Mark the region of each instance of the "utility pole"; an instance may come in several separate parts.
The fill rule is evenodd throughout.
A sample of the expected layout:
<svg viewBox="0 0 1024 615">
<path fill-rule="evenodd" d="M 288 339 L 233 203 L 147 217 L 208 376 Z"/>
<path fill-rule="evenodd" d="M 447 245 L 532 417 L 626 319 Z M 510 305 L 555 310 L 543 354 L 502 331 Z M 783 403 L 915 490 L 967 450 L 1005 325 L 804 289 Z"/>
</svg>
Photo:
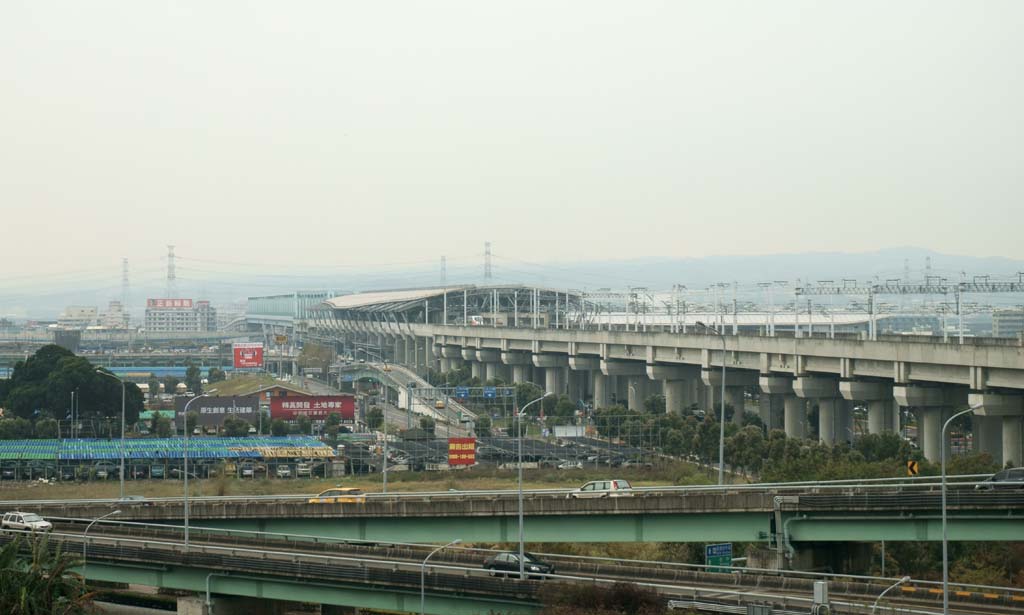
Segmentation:
<svg viewBox="0 0 1024 615">
<path fill-rule="evenodd" d="M 123 324 L 126 328 L 130 326 L 131 318 L 128 308 L 129 294 L 129 266 L 127 257 L 122 257 L 122 264 L 121 299 L 122 316 Z"/>
<path fill-rule="evenodd" d="M 442 255 L 440 258 L 440 283 L 441 287 L 446 287 L 447 283 L 446 276 L 446 256 Z"/>
</svg>

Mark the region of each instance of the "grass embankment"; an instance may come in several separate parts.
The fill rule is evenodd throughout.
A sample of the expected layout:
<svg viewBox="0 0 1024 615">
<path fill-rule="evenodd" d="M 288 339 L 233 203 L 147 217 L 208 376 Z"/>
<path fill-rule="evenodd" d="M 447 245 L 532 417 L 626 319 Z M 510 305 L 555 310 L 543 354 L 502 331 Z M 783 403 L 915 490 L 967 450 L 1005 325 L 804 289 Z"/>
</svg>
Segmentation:
<svg viewBox="0 0 1024 615">
<path fill-rule="evenodd" d="M 544 469 L 524 470 L 524 489 L 547 489 L 576 487 L 590 480 L 620 478 L 628 480 L 635 486 L 682 485 L 710 484 L 712 481 L 705 471 L 689 463 L 681 462 L 653 469 L 600 469 L 589 468 L 570 470 Z M 277 495 L 317 493 L 337 485 L 358 487 L 372 493 L 381 491 L 381 475 L 377 474 L 321 479 L 265 479 L 213 478 L 190 481 L 190 493 L 197 496 L 230 495 Z M 516 471 L 478 468 L 470 470 L 445 472 L 395 472 L 388 475 L 388 489 L 395 492 L 465 490 L 496 490 L 517 488 Z M 0 483 L 0 500 L 115 498 L 119 496 L 119 484 L 117 479 L 84 483 Z M 126 493 L 151 497 L 175 497 L 182 493 L 181 480 L 131 480 L 126 483 Z"/>
</svg>

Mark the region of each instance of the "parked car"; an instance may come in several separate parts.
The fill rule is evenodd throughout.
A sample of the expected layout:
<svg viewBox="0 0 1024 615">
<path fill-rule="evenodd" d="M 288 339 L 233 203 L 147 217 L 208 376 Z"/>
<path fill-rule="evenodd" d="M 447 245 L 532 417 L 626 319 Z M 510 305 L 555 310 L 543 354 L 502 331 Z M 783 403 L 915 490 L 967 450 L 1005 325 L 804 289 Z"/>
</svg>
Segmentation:
<svg viewBox="0 0 1024 615">
<path fill-rule="evenodd" d="M 564 461 L 558 465 L 558 469 L 581 469 L 583 466 L 581 462 L 577 461 L 567 460 L 569 461 Z"/>
<path fill-rule="evenodd" d="M 104 480 L 109 478 L 118 476 L 119 468 L 111 463 L 105 462 L 101 462 L 94 465 L 95 472 L 95 476 L 97 479 Z"/>
<path fill-rule="evenodd" d="M 310 464 L 306 463 L 299 463 L 296 467 L 296 477 L 310 477 L 312 470 Z"/>
<path fill-rule="evenodd" d="M 4 465 L 0 470 L 0 477 L 4 480 L 12 480 L 17 478 L 17 468 L 13 465 Z"/>
<path fill-rule="evenodd" d="M 160 464 L 151 466 L 150 471 L 150 477 L 153 479 L 163 479 L 165 476 L 165 467 Z"/>
<path fill-rule="evenodd" d="M 366 495 L 360 488 L 349 488 L 335 488 L 329 489 L 308 500 L 309 503 L 314 504 L 355 503 L 365 503 Z"/>
<path fill-rule="evenodd" d="M 483 568 L 489 571 L 491 576 L 518 574 L 520 569 L 519 556 L 516 552 L 502 552 L 489 557 L 484 561 Z M 556 568 L 551 564 L 543 561 L 529 553 L 524 553 L 524 563 L 523 568 L 530 578 L 543 578 L 537 575 L 553 574 Z"/>
<path fill-rule="evenodd" d="M 975 486 L 976 489 L 983 490 L 1024 489 L 1024 468 L 1013 468 L 1002 470 Z"/>
<path fill-rule="evenodd" d="M 240 467 L 241 477 L 244 478 L 254 478 L 254 468 L 252 464 L 245 464 Z"/>
<path fill-rule="evenodd" d="M 10 530 L 38 532 L 47 532 L 52 530 L 52 524 L 37 514 L 33 513 L 15 512 L 7 512 L 0 521 L 0 527 L 4 530 Z"/>
<path fill-rule="evenodd" d="M 277 478 L 291 478 L 291 468 L 287 465 L 278 465 L 276 469 L 276 474 Z"/>
<path fill-rule="evenodd" d="M 576 489 L 568 494 L 568 499 L 591 498 L 614 497 L 628 497 L 633 495 L 631 486 L 628 481 L 621 479 L 608 480 L 591 481 Z"/>
</svg>

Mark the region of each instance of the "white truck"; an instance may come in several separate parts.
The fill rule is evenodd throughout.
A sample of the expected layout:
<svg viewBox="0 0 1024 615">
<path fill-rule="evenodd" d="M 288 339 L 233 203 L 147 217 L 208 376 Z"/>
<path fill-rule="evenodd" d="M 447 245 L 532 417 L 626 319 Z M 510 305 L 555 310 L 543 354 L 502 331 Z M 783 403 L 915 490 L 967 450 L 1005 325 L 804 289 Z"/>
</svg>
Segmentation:
<svg viewBox="0 0 1024 615">
<path fill-rule="evenodd" d="M 52 524 L 37 514 L 33 513 L 15 512 L 4 513 L 0 526 L 4 531 L 16 531 L 47 532 L 52 530 Z"/>
</svg>

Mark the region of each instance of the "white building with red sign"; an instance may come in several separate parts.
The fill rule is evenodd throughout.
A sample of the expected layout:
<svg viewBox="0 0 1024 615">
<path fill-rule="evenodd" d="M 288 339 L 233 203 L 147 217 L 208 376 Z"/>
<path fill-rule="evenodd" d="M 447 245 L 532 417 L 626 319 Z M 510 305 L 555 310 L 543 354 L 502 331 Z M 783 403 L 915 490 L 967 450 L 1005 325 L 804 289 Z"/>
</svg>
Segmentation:
<svg viewBox="0 0 1024 615">
<path fill-rule="evenodd" d="M 145 329 L 149 332 L 199 332 L 216 330 L 216 310 L 210 305 L 209 301 L 195 301 L 185 298 L 149 298 L 145 313 Z"/>
</svg>

